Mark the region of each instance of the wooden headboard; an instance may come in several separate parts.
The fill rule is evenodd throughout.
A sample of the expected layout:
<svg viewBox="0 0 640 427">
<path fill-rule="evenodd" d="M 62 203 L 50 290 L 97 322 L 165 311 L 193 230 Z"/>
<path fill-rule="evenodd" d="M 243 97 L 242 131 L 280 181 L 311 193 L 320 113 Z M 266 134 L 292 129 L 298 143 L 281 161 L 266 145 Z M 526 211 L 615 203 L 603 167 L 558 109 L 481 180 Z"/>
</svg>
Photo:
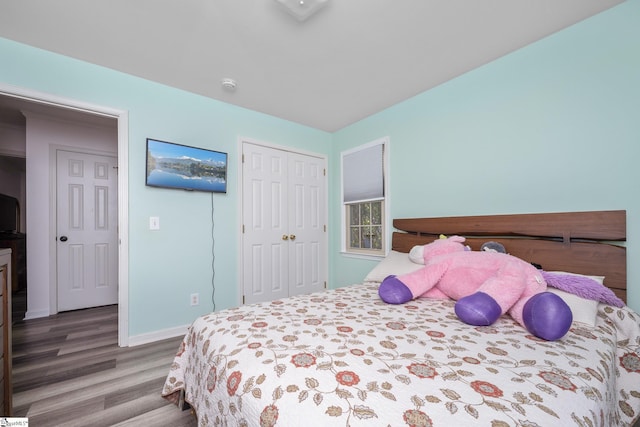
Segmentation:
<svg viewBox="0 0 640 427">
<path fill-rule="evenodd" d="M 449 235 L 458 235 L 466 237 L 468 245 L 474 250 L 479 250 L 481 245 L 489 240 L 501 243 L 511 255 L 539 265 L 546 271 L 565 271 L 590 275 L 605 276 L 604 284 L 615 292 L 617 296 L 626 301 L 627 278 L 626 259 L 626 247 L 614 243 L 626 241 L 626 210 L 602 211 L 478 216 L 396 219 L 392 223 L 399 232 L 393 232 L 392 249 L 401 252 L 409 252 L 412 246 L 426 244 L 438 238 L 440 234 Z"/>
</svg>

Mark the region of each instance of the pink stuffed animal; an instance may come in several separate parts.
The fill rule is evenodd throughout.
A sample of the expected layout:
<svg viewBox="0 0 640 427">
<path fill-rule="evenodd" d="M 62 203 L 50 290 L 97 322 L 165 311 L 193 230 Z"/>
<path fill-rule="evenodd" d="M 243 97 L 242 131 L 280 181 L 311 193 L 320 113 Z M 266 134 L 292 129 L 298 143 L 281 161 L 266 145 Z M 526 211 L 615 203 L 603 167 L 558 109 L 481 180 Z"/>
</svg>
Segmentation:
<svg viewBox="0 0 640 427">
<path fill-rule="evenodd" d="M 507 312 L 519 323 L 534 335 L 547 340 L 560 339 L 568 330 L 572 321 L 572 315 L 569 307 L 559 296 L 546 292 L 547 285 L 540 272 L 530 264 L 516 257 L 507 254 L 495 252 L 473 252 L 463 245 L 465 237 L 453 236 L 446 239 L 437 240 L 422 247 L 425 267 L 414 272 L 398 276 L 389 276 L 380 284 L 379 295 L 383 301 L 393 304 L 402 304 L 418 297 L 429 298 L 450 298 L 456 300 L 455 312 L 463 322 L 474 325 L 491 325 L 503 314 Z"/>
</svg>

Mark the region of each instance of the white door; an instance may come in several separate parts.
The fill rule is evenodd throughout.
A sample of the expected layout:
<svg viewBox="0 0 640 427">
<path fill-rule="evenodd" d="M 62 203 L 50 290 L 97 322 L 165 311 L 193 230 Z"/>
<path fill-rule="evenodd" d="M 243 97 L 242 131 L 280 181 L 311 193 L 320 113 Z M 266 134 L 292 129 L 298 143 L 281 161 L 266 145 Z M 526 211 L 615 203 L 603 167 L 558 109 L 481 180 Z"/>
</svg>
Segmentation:
<svg viewBox="0 0 640 427">
<path fill-rule="evenodd" d="M 327 249 L 325 224 L 326 200 L 326 161 L 322 158 L 270 148 L 245 142 L 243 146 L 243 206 L 242 210 L 243 228 L 243 301 L 247 304 L 318 291 L 325 287 Z"/>
<path fill-rule="evenodd" d="M 327 251 L 325 226 L 326 226 L 325 214 L 326 210 L 325 185 L 325 163 L 324 159 L 293 153 L 288 155 L 289 165 L 288 206 L 289 254 L 289 296 L 319 291 L 324 288 L 326 280 L 326 263 Z"/>
<path fill-rule="evenodd" d="M 57 299 L 58 311 L 63 311 L 118 303 L 118 283 L 117 212 L 117 158 L 113 157 L 57 150 Z"/>
</svg>

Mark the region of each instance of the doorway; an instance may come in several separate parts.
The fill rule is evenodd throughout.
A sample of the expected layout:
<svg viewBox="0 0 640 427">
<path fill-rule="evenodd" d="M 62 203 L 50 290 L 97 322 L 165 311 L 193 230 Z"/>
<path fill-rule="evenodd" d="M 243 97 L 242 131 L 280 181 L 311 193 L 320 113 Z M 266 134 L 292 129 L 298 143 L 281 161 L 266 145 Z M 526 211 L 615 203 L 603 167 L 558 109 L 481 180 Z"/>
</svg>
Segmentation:
<svg viewBox="0 0 640 427">
<path fill-rule="evenodd" d="M 10 86 L 0 83 L 0 100 L 3 106 L 10 102 L 20 106 L 28 105 L 31 109 L 55 111 L 61 114 L 81 113 L 89 117 L 115 119 L 117 131 L 118 173 L 118 245 L 117 253 L 118 263 L 118 346 L 125 346 L 129 345 L 128 326 L 128 156 L 128 112 L 77 101 L 27 89 Z M 41 252 L 35 254 L 43 258 L 49 266 L 44 273 L 46 283 L 34 293 L 42 298 L 46 298 L 45 304 L 40 304 L 34 311 L 30 306 L 31 318 L 47 316 L 52 313 L 56 303 L 55 293 L 55 267 L 51 266 L 47 258 L 54 254 L 56 249 L 55 232 L 55 224 L 50 223 L 45 228 L 45 239 L 30 247 L 27 241 L 28 251 L 33 250 Z M 39 223 L 33 230 L 44 225 Z M 30 222 L 27 217 L 27 231 Z M 28 281 L 28 289 L 32 288 Z M 42 223 L 41 215 L 38 220 Z"/>
</svg>

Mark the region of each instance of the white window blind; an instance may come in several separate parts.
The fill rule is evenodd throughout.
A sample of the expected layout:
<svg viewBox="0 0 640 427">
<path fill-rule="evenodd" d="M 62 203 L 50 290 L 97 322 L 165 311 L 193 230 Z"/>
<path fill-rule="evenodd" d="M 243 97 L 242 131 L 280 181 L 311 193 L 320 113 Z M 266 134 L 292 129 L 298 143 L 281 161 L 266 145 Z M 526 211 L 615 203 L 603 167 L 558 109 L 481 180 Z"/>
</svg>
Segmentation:
<svg viewBox="0 0 640 427">
<path fill-rule="evenodd" d="M 352 152 L 343 156 L 343 203 L 350 203 L 367 200 L 384 198 L 384 178 L 383 155 L 384 144 L 378 144 Z"/>
</svg>

